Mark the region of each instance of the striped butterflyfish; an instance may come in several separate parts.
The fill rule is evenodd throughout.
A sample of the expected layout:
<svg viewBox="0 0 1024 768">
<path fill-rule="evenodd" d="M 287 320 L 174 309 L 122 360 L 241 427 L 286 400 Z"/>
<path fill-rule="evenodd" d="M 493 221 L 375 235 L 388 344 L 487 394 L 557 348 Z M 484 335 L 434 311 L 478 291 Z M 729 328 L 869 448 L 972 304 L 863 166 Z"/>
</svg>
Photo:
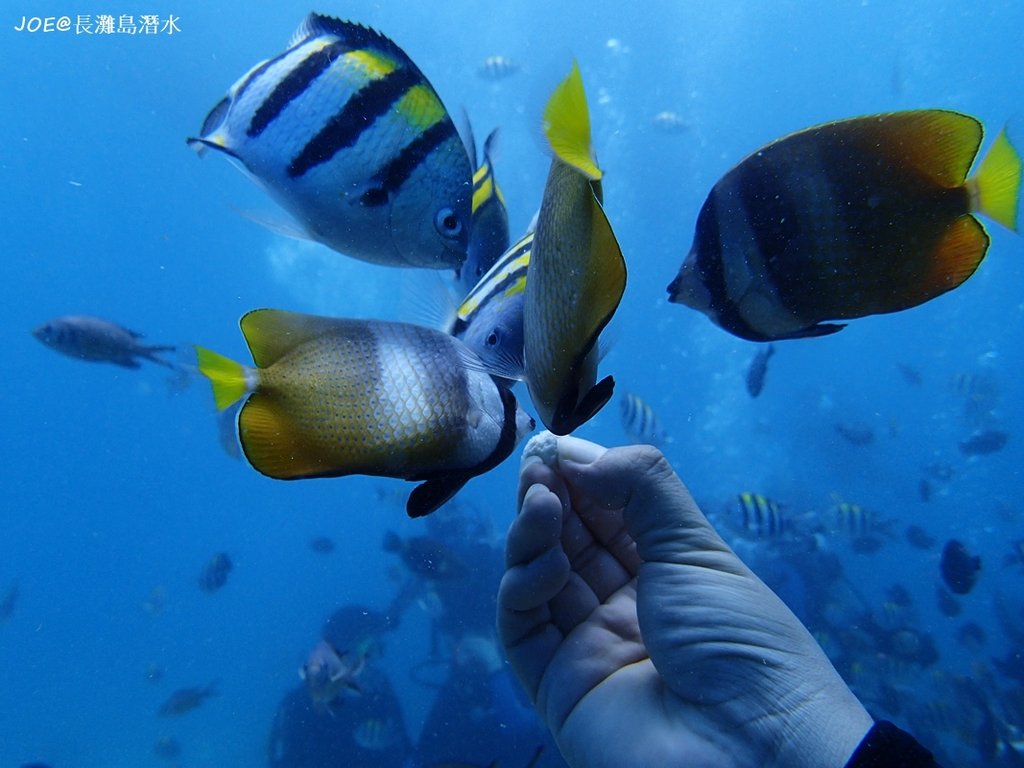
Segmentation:
<svg viewBox="0 0 1024 768">
<path fill-rule="evenodd" d="M 312 13 L 299 28 L 285 52 L 259 64 L 239 79 L 208 115 L 198 137 L 187 140 L 201 155 L 207 147 L 230 156 L 296 220 L 285 228 L 354 258 L 389 266 L 456 269 L 465 261 L 470 228 L 472 170 L 467 152 L 445 107 L 421 71 L 393 41 L 368 27 Z"/>
<path fill-rule="evenodd" d="M 820 125 L 777 140 L 744 159 L 715 185 L 699 213 L 693 246 L 668 290 L 671 301 L 696 308 L 733 335 L 756 341 L 818 336 L 838 332 L 845 325 L 821 322 L 895 312 L 922 304 L 960 285 L 974 273 L 985 255 L 990 238 L 976 216 L 980 213 L 1009 228 L 1016 229 L 1021 177 L 1021 157 L 1004 132 L 1000 133 L 972 176 L 967 176 L 982 144 L 983 126 L 974 117 L 945 110 L 917 110 L 856 118 Z"/>
<path fill-rule="evenodd" d="M 652 407 L 645 401 L 633 393 L 625 393 L 620 400 L 620 417 L 623 430 L 630 439 L 636 442 L 645 443 L 661 447 L 666 441 L 666 433 L 659 418 Z"/>
<path fill-rule="evenodd" d="M 505 459 L 534 424 L 507 388 L 496 385 L 479 360 L 462 342 L 440 331 L 404 323 L 327 318 L 273 310 L 256 310 L 243 316 L 240 325 L 256 366 L 251 368 L 197 346 L 200 371 L 211 381 L 218 409 L 223 409 L 246 397 L 237 417 L 238 438 L 248 462 L 261 473 L 280 480 L 364 474 L 422 481 L 407 500 L 407 512 L 413 517 L 429 514 L 452 497 L 469 479 L 490 470 Z"/>
<path fill-rule="evenodd" d="M 574 61 L 570 74 L 557 86 L 544 111 L 543 129 L 553 154 L 535 230 L 524 304 L 524 343 L 525 377 L 534 406 L 546 427 L 557 436 L 570 433 L 595 415 L 613 395 L 614 381 L 610 375 L 597 382 L 599 356 L 598 337 L 616 311 L 626 286 L 625 261 L 602 206 L 601 171 L 593 157 L 588 109 L 579 68 Z"/>
<path fill-rule="evenodd" d="M 493 159 L 498 129 L 494 129 L 486 138 L 482 151 L 482 160 L 477 164 L 475 141 L 467 118 L 466 123 L 466 143 L 474 166 L 470 233 L 467 261 L 456 271 L 459 285 L 465 293 L 471 291 L 486 273 L 509 248 L 510 236 L 507 210 L 504 195 L 495 177 Z"/>
<path fill-rule="evenodd" d="M 531 231 L 509 248 L 488 271 L 457 308 L 454 320 L 449 330 L 451 334 L 459 338 L 482 359 L 486 367 L 507 385 L 523 377 L 523 310 L 527 275 L 534 235 Z"/>
</svg>

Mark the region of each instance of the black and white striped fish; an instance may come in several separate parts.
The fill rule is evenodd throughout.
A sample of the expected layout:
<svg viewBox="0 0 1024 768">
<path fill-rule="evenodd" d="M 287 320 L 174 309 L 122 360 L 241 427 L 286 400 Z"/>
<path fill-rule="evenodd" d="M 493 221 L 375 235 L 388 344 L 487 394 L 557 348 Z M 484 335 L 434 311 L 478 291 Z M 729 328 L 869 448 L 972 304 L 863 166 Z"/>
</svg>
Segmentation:
<svg viewBox="0 0 1024 768">
<path fill-rule="evenodd" d="M 760 494 L 748 492 L 742 492 L 737 496 L 742 529 L 757 538 L 774 538 L 784 533 L 786 529 L 786 520 L 778 503 Z"/>
<path fill-rule="evenodd" d="M 620 402 L 620 414 L 622 427 L 627 436 L 632 440 L 661 447 L 667 441 L 667 436 L 660 420 L 650 405 L 638 396 L 632 393 L 625 393 Z"/>
<path fill-rule="evenodd" d="M 209 113 L 197 138 L 187 140 L 201 155 L 207 147 L 231 156 L 295 218 L 294 232 L 355 258 L 387 266 L 457 269 L 465 262 L 470 232 L 472 170 L 467 152 L 446 109 L 421 71 L 393 41 L 368 27 L 312 13 L 298 29 L 286 51 L 251 68 Z"/>
</svg>

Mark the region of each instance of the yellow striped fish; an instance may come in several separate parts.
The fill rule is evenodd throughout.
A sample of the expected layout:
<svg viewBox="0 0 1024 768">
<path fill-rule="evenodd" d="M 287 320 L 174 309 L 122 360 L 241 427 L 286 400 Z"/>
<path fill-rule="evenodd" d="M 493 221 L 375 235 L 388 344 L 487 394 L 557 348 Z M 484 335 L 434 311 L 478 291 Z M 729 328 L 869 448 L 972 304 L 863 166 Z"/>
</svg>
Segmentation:
<svg viewBox="0 0 1024 768">
<path fill-rule="evenodd" d="M 286 51 L 253 67 L 208 114 L 198 137 L 187 140 L 201 155 L 208 147 L 234 159 L 296 219 L 294 229 L 303 236 L 358 259 L 389 266 L 457 269 L 466 260 L 471 216 L 471 167 L 467 152 L 446 109 L 420 70 L 392 40 L 365 26 L 311 13 L 296 33 Z"/>
<path fill-rule="evenodd" d="M 484 141 L 482 161 L 477 165 L 474 139 L 467 119 L 466 124 L 467 137 L 466 141 L 475 170 L 473 180 L 471 230 L 466 263 L 457 271 L 458 282 L 464 291 L 470 292 L 509 247 L 510 237 L 507 210 L 504 195 L 494 174 L 493 155 L 499 129 L 493 130 Z"/>
<path fill-rule="evenodd" d="M 546 427 L 555 434 L 566 435 L 587 421 L 604 406 L 613 393 L 614 381 L 610 375 L 597 384 L 598 337 L 616 310 L 625 289 L 626 269 L 622 253 L 602 207 L 601 172 L 592 154 L 588 108 L 579 69 L 574 61 L 571 72 L 555 90 L 544 112 L 544 133 L 554 153 L 538 217 L 525 296 L 524 313 L 525 376 L 533 403 Z"/>
<path fill-rule="evenodd" d="M 509 382 L 523 377 L 523 310 L 527 275 L 534 235 L 530 232 L 514 244 L 488 271 L 458 307 L 450 332 L 462 341 L 481 358 L 488 370 Z"/>
<path fill-rule="evenodd" d="M 460 341 L 440 331 L 402 323 L 327 318 L 273 310 L 257 310 L 244 315 L 240 324 L 256 366 L 252 369 L 198 346 L 199 370 L 211 381 L 217 406 L 221 410 L 248 396 L 237 417 L 238 436 L 247 459 L 259 472 L 279 480 L 364 474 L 423 481 L 410 495 L 406 509 L 411 518 L 429 514 L 451 498 L 467 481 L 499 465 L 533 427 L 533 421 L 518 405 L 512 392 L 494 382 L 481 363 Z"/>
</svg>

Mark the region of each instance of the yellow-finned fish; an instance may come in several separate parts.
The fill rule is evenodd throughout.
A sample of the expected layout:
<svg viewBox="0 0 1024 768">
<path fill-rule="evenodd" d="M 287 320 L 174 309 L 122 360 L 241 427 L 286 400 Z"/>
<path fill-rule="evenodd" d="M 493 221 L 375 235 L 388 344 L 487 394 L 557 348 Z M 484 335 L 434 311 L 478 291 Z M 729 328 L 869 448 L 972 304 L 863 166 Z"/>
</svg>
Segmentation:
<svg viewBox="0 0 1024 768">
<path fill-rule="evenodd" d="M 571 72 L 555 90 L 544 112 L 544 133 L 554 153 L 538 217 L 525 293 L 524 316 L 525 376 L 533 403 L 548 430 L 559 435 L 569 434 L 599 411 L 611 397 L 615 382 L 610 375 L 597 384 L 598 337 L 619 305 L 626 283 L 625 261 L 602 206 L 601 172 L 592 154 L 588 109 L 579 68 L 574 61 Z"/>
<path fill-rule="evenodd" d="M 393 41 L 370 28 L 314 13 L 303 22 L 284 53 L 258 64 L 233 85 L 204 121 L 199 136 L 187 142 L 201 154 L 209 148 L 236 160 L 296 221 L 286 229 L 350 256 L 386 266 L 456 269 L 466 260 L 471 216 L 471 168 L 468 154 L 443 103 L 418 67 Z"/>
<path fill-rule="evenodd" d="M 252 369 L 198 346 L 199 370 L 210 379 L 219 410 L 249 394 L 238 416 L 238 436 L 247 460 L 259 471 L 278 480 L 363 474 L 423 481 L 410 495 L 406 509 L 411 518 L 429 514 L 451 498 L 468 480 L 499 465 L 533 427 L 533 421 L 518 405 L 513 393 L 494 382 L 479 359 L 458 340 L 440 331 L 403 323 L 327 318 L 273 310 L 257 310 L 244 315 L 240 324 L 256 366 Z"/>
<path fill-rule="evenodd" d="M 840 331 L 845 325 L 821 322 L 895 312 L 917 306 L 959 286 L 973 274 L 986 254 L 990 238 L 975 214 L 982 214 L 1011 229 L 1016 229 L 1021 182 L 1022 157 L 1002 131 L 971 177 L 967 177 L 982 144 L 982 124 L 971 116 L 944 110 L 915 110 L 848 119 L 802 130 L 759 149 L 727 173 L 713 188 L 699 213 L 693 246 L 668 290 L 670 300 L 701 311 L 720 327 L 741 338 L 760 341 L 819 336 Z"/>
</svg>

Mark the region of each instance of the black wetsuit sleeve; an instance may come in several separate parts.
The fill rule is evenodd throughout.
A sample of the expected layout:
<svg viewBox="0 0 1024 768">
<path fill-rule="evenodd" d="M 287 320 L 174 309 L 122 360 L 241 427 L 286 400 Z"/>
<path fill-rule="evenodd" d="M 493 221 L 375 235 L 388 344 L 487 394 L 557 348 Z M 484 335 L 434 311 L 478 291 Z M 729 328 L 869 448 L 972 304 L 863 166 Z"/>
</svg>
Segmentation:
<svg viewBox="0 0 1024 768">
<path fill-rule="evenodd" d="M 910 735 L 888 721 L 878 721 L 866 735 L 844 768 L 939 768 L 931 752 L 926 749 Z"/>
</svg>

